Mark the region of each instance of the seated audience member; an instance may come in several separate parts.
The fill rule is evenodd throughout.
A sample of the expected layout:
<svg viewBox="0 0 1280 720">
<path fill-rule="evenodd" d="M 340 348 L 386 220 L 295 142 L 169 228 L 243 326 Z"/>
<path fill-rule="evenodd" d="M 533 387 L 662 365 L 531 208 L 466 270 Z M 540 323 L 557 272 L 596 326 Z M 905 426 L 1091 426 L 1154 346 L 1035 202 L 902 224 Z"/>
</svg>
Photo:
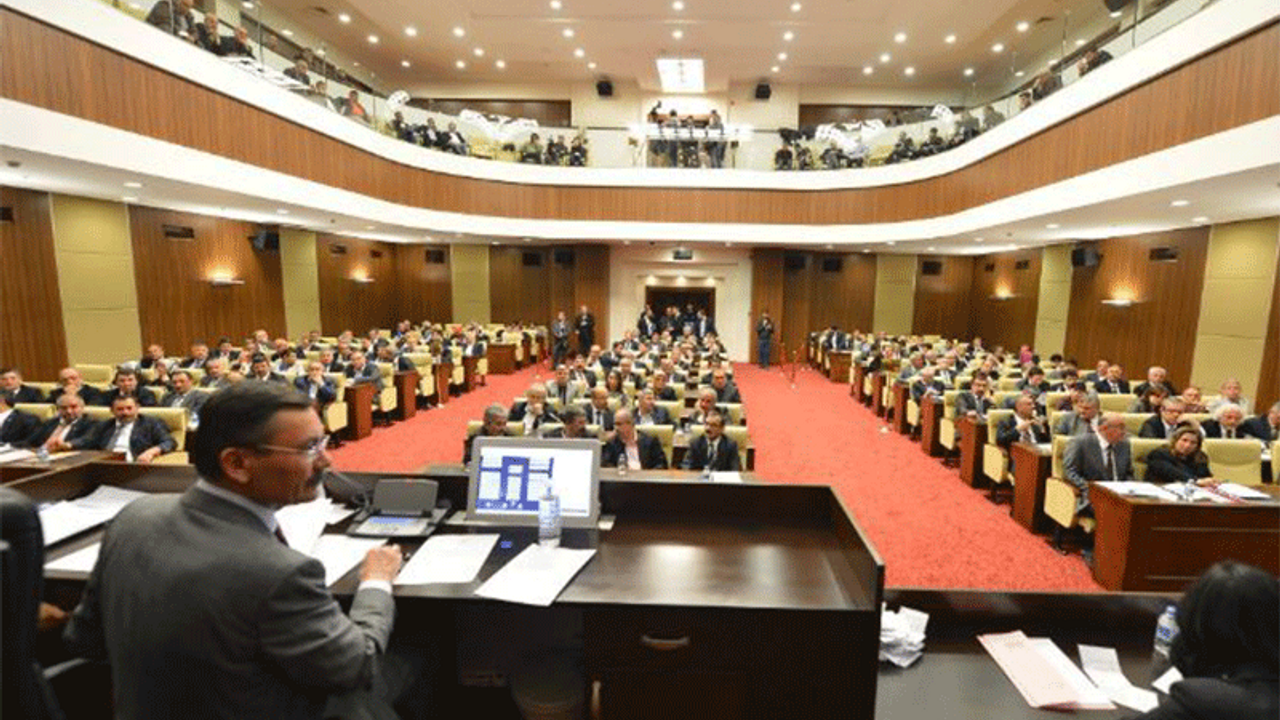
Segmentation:
<svg viewBox="0 0 1280 720">
<path fill-rule="evenodd" d="M 1037 101 L 1042 100 L 1058 90 L 1062 88 L 1062 83 L 1057 74 L 1049 70 L 1046 70 L 1036 77 L 1031 92 L 1033 100 Z"/>
<path fill-rule="evenodd" d="M 390 365 L 393 369 L 393 373 L 416 371 L 416 367 L 412 361 L 403 354 L 397 354 L 394 348 L 390 344 L 379 347 L 377 354 L 377 360 L 378 364 Z"/>
<path fill-rule="evenodd" d="M 1046 380 L 1044 371 L 1041 367 L 1033 366 L 1028 369 L 1026 378 L 1018 382 L 1017 387 L 1018 390 L 1032 390 L 1034 395 L 1038 397 L 1052 390 L 1051 384 Z"/>
<path fill-rule="evenodd" d="M 616 369 L 608 372 L 605 377 L 604 387 L 610 400 L 615 400 L 620 407 L 625 407 L 630 404 L 630 400 L 622 386 L 621 374 Z"/>
<path fill-rule="evenodd" d="M 319 361 L 326 373 L 343 373 L 345 370 L 345 365 L 336 355 L 335 351 L 331 349 L 325 349 L 320 351 L 320 356 Z"/>
<path fill-rule="evenodd" d="M 78 395 L 88 405 L 99 405 L 101 393 L 98 389 L 85 384 L 78 370 L 69 367 L 59 371 L 58 386 L 50 394 L 48 402 L 55 403 L 59 397 L 68 393 Z"/>
<path fill-rule="evenodd" d="M 140 407 L 153 407 L 157 405 L 157 400 L 153 392 L 146 387 L 140 385 L 137 371 L 130 367 L 121 367 L 117 371 L 113 381 L 113 389 L 100 395 L 98 404 L 105 406 L 111 406 L 116 398 L 128 396 L 136 398 Z"/>
<path fill-rule="evenodd" d="M 305 58 L 298 56 L 293 66 L 284 70 L 283 74 L 301 84 L 310 88 L 311 84 L 309 74 L 309 67 Z"/>
<path fill-rule="evenodd" d="M 156 0 L 145 19 L 147 23 L 159 28 L 170 34 L 176 35 L 194 41 L 196 36 L 196 20 L 193 12 L 194 0 Z"/>
<path fill-rule="evenodd" d="M 1259 415 L 1244 421 L 1241 425 L 1242 432 L 1269 443 L 1280 439 L 1280 402 L 1273 404 L 1266 415 Z"/>
<path fill-rule="evenodd" d="M 397 138 L 403 141 L 412 141 L 412 126 L 405 121 L 402 111 L 396 110 L 390 125 Z"/>
<path fill-rule="evenodd" d="M 667 409 L 656 405 L 656 397 L 652 389 L 647 388 L 637 392 L 636 405 L 634 417 L 637 425 L 672 425 L 673 421 Z"/>
<path fill-rule="evenodd" d="M 1085 380 L 1088 382 L 1098 383 L 1107 378 L 1109 367 L 1109 362 L 1104 359 L 1100 359 L 1096 365 L 1095 370 L 1085 375 Z"/>
<path fill-rule="evenodd" d="M 564 134 L 557 137 L 559 138 L 550 139 L 547 144 L 546 151 L 546 163 L 553 165 L 560 165 L 564 164 L 564 159 L 568 156 L 569 150 L 564 138 Z"/>
<path fill-rule="evenodd" d="M 136 397 L 129 395 L 122 395 L 113 399 L 111 409 L 114 420 L 101 423 L 93 434 L 81 437 L 71 444 L 76 450 L 89 449 L 123 453 L 129 461 L 147 464 L 160 455 L 176 449 L 176 443 L 165 424 L 156 418 L 139 414 L 139 406 Z"/>
<path fill-rule="evenodd" d="M 1133 388 L 1133 393 L 1141 397 L 1146 394 L 1146 391 L 1153 386 L 1163 386 L 1166 390 L 1166 394 L 1171 397 L 1179 394 L 1177 390 L 1168 379 L 1168 374 L 1165 368 L 1158 366 L 1153 366 L 1148 369 L 1147 375 L 1147 379 L 1142 383 Z"/>
<path fill-rule="evenodd" d="M 178 366 L 185 369 L 203 369 L 210 359 L 209 349 L 208 346 L 202 343 L 192 344 L 190 356 L 179 363 Z"/>
<path fill-rule="evenodd" d="M 1199 429 L 1191 423 L 1180 427 L 1176 427 L 1169 433 L 1167 445 L 1151 451 L 1146 458 L 1147 467 L 1145 481 L 1160 484 L 1194 481 L 1209 484 L 1212 480 L 1212 474 L 1207 456 L 1201 449 L 1203 439 Z"/>
<path fill-rule="evenodd" d="M 1232 561 L 1222 561 L 1209 568 L 1183 596 L 1176 609 L 1179 632 L 1172 643 L 1170 659 L 1184 679 L 1172 684 L 1163 703 L 1135 720 L 1272 720 L 1280 715 L 1280 592 L 1276 577 L 1264 571 Z"/>
<path fill-rule="evenodd" d="M 268 358 L 263 354 L 258 354 L 253 356 L 251 361 L 250 372 L 246 379 L 253 381 L 286 383 L 287 379 L 283 375 L 272 370 Z"/>
<path fill-rule="evenodd" d="M 560 423 L 560 418 L 552 412 L 547 400 L 547 392 L 545 386 L 541 384 L 534 384 L 526 390 L 525 399 L 514 403 L 508 414 L 508 421 L 524 423 L 525 436 L 535 436 L 542 425 L 550 423 Z"/>
<path fill-rule="evenodd" d="M 157 369 L 161 364 L 166 364 L 165 357 L 165 352 L 162 346 L 157 344 L 153 344 L 148 346 L 144 354 L 140 359 L 136 366 L 140 369 Z"/>
<path fill-rule="evenodd" d="M 1137 395 L 1136 399 L 1128 406 L 1128 413 L 1139 414 L 1157 413 L 1163 402 L 1168 396 L 1168 389 L 1162 385 L 1153 385 L 1146 388 L 1144 392 Z"/>
<path fill-rule="evenodd" d="M 559 414 L 563 427 L 551 430 L 542 437 L 561 439 L 596 439 L 595 435 L 589 435 L 586 430 L 586 413 L 579 405 L 569 405 L 564 407 Z"/>
<path fill-rule="evenodd" d="M 438 149 L 442 148 L 446 140 L 445 134 L 437 129 L 434 118 L 428 118 L 426 124 L 422 126 L 419 135 L 420 143 L 425 147 Z"/>
<path fill-rule="evenodd" d="M 590 402 L 585 409 L 587 417 L 587 424 L 598 426 L 606 433 L 613 431 L 613 419 L 614 411 L 609 408 L 609 393 L 604 386 L 599 386 L 592 389 L 590 393 Z"/>
<path fill-rule="evenodd" d="M 630 409 L 622 408 L 615 412 L 613 425 L 615 432 L 612 438 L 605 443 L 601 455 L 602 467 L 621 468 L 632 470 L 667 469 L 668 463 L 660 441 L 654 437 L 638 431 Z"/>
<path fill-rule="evenodd" d="M 221 46 L 218 54 L 225 57 L 253 57 L 253 52 L 248 43 L 249 41 L 247 30 L 242 26 L 237 26 L 234 31 L 234 35 L 230 36 L 224 36 L 221 41 Z"/>
<path fill-rule="evenodd" d="M 666 401 L 677 401 L 678 397 L 674 388 L 668 385 L 668 375 L 664 370 L 659 370 L 654 373 L 651 388 L 655 395 L 655 399 Z"/>
<path fill-rule="evenodd" d="M 94 432 L 98 423 L 84 414 L 85 402 L 76 394 L 66 394 L 58 398 L 56 405 L 58 414 L 38 426 L 26 440 L 26 446 L 34 448 L 43 447 L 50 453 L 71 450 L 73 442 Z"/>
<path fill-rule="evenodd" d="M 711 383 L 711 388 L 715 393 L 717 403 L 741 403 L 742 401 L 738 390 L 735 385 L 729 382 L 727 373 L 723 368 L 718 368 L 712 372 Z"/>
<path fill-rule="evenodd" d="M 1046 420 L 1036 414 L 1036 405 L 1033 396 L 1025 394 L 1016 397 L 1013 415 L 1000 421 L 997 425 L 996 445 L 1006 449 L 1016 442 L 1031 444 L 1049 443 L 1051 439 Z M 1012 470 L 1013 461 L 1010 457 L 1010 469 Z"/>
<path fill-rule="evenodd" d="M 328 89 L 327 82 L 323 79 L 319 79 L 312 88 L 312 92 L 306 96 L 315 103 L 331 111 L 340 113 L 342 109 L 343 100 L 328 95 Z"/>
<path fill-rule="evenodd" d="M 898 376 L 898 380 L 904 381 L 908 380 L 921 372 L 925 366 L 925 359 L 922 353 L 913 353 L 909 358 L 908 363 L 903 365 Z"/>
<path fill-rule="evenodd" d="M 1095 47 L 1089 49 L 1080 60 L 1077 65 L 1078 74 L 1081 78 L 1091 72 L 1100 66 L 1113 59 L 1112 55 L 1108 51 L 1099 49 Z"/>
<path fill-rule="evenodd" d="M 1181 398 L 1183 404 L 1185 413 L 1192 414 L 1204 414 L 1208 412 L 1208 408 L 1204 405 L 1201 392 L 1199 388 L 1195 386 L 1189 386 L 1182 391 Z"/>
<path fill-rule="evenodd" d="M 725 422 L 724 416 L 713 410 L 707 417 L 705 423 L 706 432 L 691 442 L 685 456 L 682 466 L 685 470 L 738 471 L 742 470 L 738 447 L 735 441 L 723 433 Z"/>
<path fill-rule="evenodd" d="M 1130 393 L 1130 385 L 1128 381 L 1123 378 L 1123 367 L 1118 364 L 1112 364 L 1107 367 L 1107 373 L 1106 377 L 1095 383 L 1095 392 L 1102 394 L 1126 394 Z"/>
<path fill-rule="evenodd" d="M 443 145 L 443 149 L 458 155 L 469 155 L 469 147 L 466 139 L 463 135 L 457 128 L 455 122 L 450 122 L 447 131 L 444 136 Z"/>
<path fill-rule="evenodd" d="M 211 354 L 211 358 L 221 358 L 229 365 L 240 361 L 241 351 L 235 348 L 229 338 L 223 337 L 219 339 L 217 348 Z"/>
<path fill-rule="evenodd" d="M 584 138 L 579 136 L 574 138 L 571 142 L 568 158 L 569 165 L 572 167 L 585 167 L 588 159 L 588 152 Z"/>
<path fill-rule="evenodd" d="M 374 384 L 376 391 L 381 391 L 383 386 L 382 373 L 376 365 L 368 361 L 365 352 L 356 351 L 351 354 L 351 361 L 344 371 L 351 385 L 366 383 Z"/>
<path fill-rule="evenodd" d="M 1005 119 L 1004 115 L 989 105 L 984 108 L 982 118 L 982 127 L 983 131 L 988 131 L 1002 123 Z"/>
<path fill-rule="evenodd" d="M 189 372 L 179 369 L 171 374 L 173 389 L 160 400 L 159 407 L 182 407 L 187 411 L 189 427 L 193 429 L 199 426 L 199 414 L 202 407 L 210 396 L 210 394 L 195 390 L 194 385 Z"/>
<path fill-rule="evenodd" d="M 184 494 L 151 495 L 126 507 L 107 528 L 101 554 L 64 636 L 76 653 L 110 661 L 115 711 L 119 717 L 163 716 L 179 707 L 200 708 L 203 715 L 228 717 L 383 717 L 395 713 L 370 689 L 391 682 L 395 674 L 381 671 L 392 658 L 384 656 L 396 612 L 390 588 L 402 562 L 398 546 L 376 547 L 365 556 L 348 617 L 326 588 L 323 566 L 316 560 L 285 545 L 275 513 L 280 507 L 313 500 L 330 460 L 325 451 L 326 435 L 306 399 L 284 386 L 249 383 L 218 394 L 206 405 L 206 426 L 194 437 L 193 460 L 200 477 Z M 331 695 L 348 692 L 347 704 L 325 706 Z"/>
<path fill-rule="evenodd" d="M 1180 419 L 1184 412 L 1184 405 L 1180 399 L 1171 397 L 1163 400 L 1160 405 L 1159 412 L 1146 420 L 1140 429 L 1139 436 L 1145 438 L 1165 439 L 1171 437 L 1174 430 L 1181 424 Z"/>
<path fill-rule="evenodd" d="M 340 109 L 342 115 L 365 123 L 369 122 L 369 114 L 361 102 L 357 90 L 351 89 L 348 94 Z"/>
<path fill-rule="evenodd" d="M 919 404 L 927 398 L 941 397 L 946 389 L 945 384 L 935 378 L 935 368 L 926 366 L 911 383 L 910 388 L 911 397 Z"/>
<path fill-rule="evenodd" d="M 1107 413 L 1102 416 L 1096 433 L 1087 433 L 1076 437 L 1068 443 L 1063 456 L 1063 466 L 1066 479 L 1078 489 L 1077 514 L 1092 516 L 1088 490 L 1090 483 L 1108 481 L 1132 481 L 1134 477 L 1131 452 L 1123 416 L 1117 413 Z"/>
<path fill-rule="evenodd" d="M 1093 394 L 1088 394 L 1076 403 L 1074 410 L 1066 413 L 1060 418 L 1058 423 L 1053 430 L 1054 434 L 1072 436 L 1096 432 L 1099 416 L 1100 402 L 1097 396 Z"/>
<path fill-rule="evenodd" d="M 1221 407 L 1228 404 L 1233 404 L 1239 407 L 1243 413 L 1248 414 L 1251 407 L 1251 401 L 1242 395 L 1243 389 L 1239 380 L 1235 378 L 1229 378 L 1221 385 L 1219 397 L 1212 403 L 1208 405 L 1207 411 L 1214 414 Z"/>
<path fill-rule="evenodd" d="M 281 351 L 274 370 L 279 373 L 286 376 L 290 376 L 299 374 L 304 371 L 305 366 L 297 360 L 297 354 L 293 347 L 286 347 Z"/>
<path fill-rule="evenodd" d="M 469 464 L 473 454 L 473 447 L 476 437 L 504 437 L 508 435 L 506 425 L 508 418 L 508 409 L 500 404 L 493 404 L 486 408 L 481 427 L 474 432 L 468 434 L 464 441 L 463 464 Z"/>
<path fill-rule="evenodd" d="M 1224 439 L 1239 439 L 1247 437 L 1256 437 L 1252 431 L 1256 428 L 1244 424 L 1244 411 L 1238 406 L 1229 403 L 1218 406 L 1213 418 L 1205 421 L 1202 425 L 1205 438 Z M 1258 440 L 1269 440 L 1270 438 L 1257 437 Z"/>
<path fill-rule="evenodd" d="M 570 372 L 568 366 L 561 364 L 556 366 L 554 377 L 546 383 L 546 391 L 548 396 L 558 399 L 561 407 L 566 407 L 585 394 L 586 388 L 585 383 L 575 382 L 570 379 Z"/>
<path fill-rule="evenodd" d="M 685 417 L 683 423 L 686 428 L 689 426 L 705 424 L 707 417 L 714 412 L 719 412 L 717 405 L 717 397 L 714 390 L 710 388 L 703 388 L 699 392 L 697 401 L 691 413 Z"/>
<path fill-rule="evenodd" d="M 23 384 L 21 372 L 17 367 L 0 368 L 0 394 L 5 395 L 11 406 L 20 403 L 39 403 L 46 402 L 43 393 L 37 388 Z"/>
<path fill-rule="evenodd" d="M 791 148 L 789 144 L 785 143 L 779 147 L 774 156 L 774 162 L 775 170 L 789 170 L 793 169 L 793 160 L 794 156 Z"/>
<path fill-rule="evenodd" d="M 212 359 L 208 362 L 205 368 L 205 373 L 200 382 L 200 386 L 204 388 L 220 389 L 230 384 L 227 375 L 227 361 L 220 357 Z"/>
<path fill-rule="evenodd" d="M 306 375 L 300 375 L 293 380 L 294 387 L 318 405 L 322 406 L 335 401 L 337 389 L 334 381 L 325 375 L 324 367 L 320 361 L 315 360 L 308 363 Z"/>
<path fill-rule="evenodd" d="M 957 394 L 955 402 L 955 413 L 957 417 L 967 417 L 977 420 L 985 420 L 987 413 L 994 405 L 994 400 L 990 392 L 990 382 L 985 375 L 975 375 L 970 384 L 970 389 Z"/>
<path fill-rule="evenodd" d="M 22 445 L 37 429 L 41 422 L 37 417 L 28 413 L 14 409 L 5 394 L 0 393 L 0 445 Z"/>
<path fill-rule="evenodd" d="M 223 39 L 219 32 L 219 25 L 216 15 L 211 12 L 206 12 L 202 23 L 196 27 L 196 44 L 207 51 L 218 55 L 222 55 Z"/>
<path fill-rule="evenodd" d="M 529 139 L 520 148 L 520 163 L 542 164 L 543 150 L 538 133 L 532 133 Z"/>
</svg>

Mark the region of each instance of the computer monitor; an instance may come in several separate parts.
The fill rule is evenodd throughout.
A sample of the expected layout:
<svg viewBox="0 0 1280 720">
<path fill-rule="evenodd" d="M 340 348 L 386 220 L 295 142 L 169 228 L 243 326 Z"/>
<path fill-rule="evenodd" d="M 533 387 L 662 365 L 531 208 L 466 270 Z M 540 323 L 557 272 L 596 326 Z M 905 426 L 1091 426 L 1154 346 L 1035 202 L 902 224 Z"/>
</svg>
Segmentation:
<svg viewBox="0 0 1280 720">
<path fill-rule="evenodd" d="M 522 437 L 480 437 L 475 440 L 471 465 L 468 498 L 468 520 L 509 526 L 536 526 L 538 522 L 538 501 L 549 481 L 560 498 L 562 526 L 568 528 L 595 528 L 599 514 L 599 470 L 601 445 L 597 440 L 545 439 Z"/>
</svg>

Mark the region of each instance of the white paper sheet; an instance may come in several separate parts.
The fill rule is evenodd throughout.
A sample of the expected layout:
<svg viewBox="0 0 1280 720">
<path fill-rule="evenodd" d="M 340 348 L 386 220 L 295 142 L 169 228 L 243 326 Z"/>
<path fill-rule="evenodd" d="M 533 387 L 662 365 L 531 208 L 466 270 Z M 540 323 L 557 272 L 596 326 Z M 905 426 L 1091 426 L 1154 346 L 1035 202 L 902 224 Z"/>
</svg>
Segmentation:
<svg viewBox="0 0 1280 720">
<path fill-rule="evenodd" d="M 1052 662 L 1043 656 L 1039 647 L 1020 631 L 1006 633 L 982 635 L 977 638 L 1031 707 L 1066 709 L 1074 708 L 1081 699 L 1070 683 L 1055 670 Z"/>
<path fill-rule="evenodd" d="M 0 464 L 4 464 L 16 462 L 20 462 L 33 459 L 37 456 L 33 451 L 22 449 L 9 449 L 5 450 L 0 450 Z"/>
<path fill-rule="evenodd" d="M 385 543 L 385 538 L 359 538 L 332 534 L 319 537 L 308 553 L 323 564 L 325 571 L 325 585 L 329 586 L 338 581 L 353 568 L 360 564 L 369 550 Z"/>
<path fill-rule="evenodd" d="M 57 502 L 40 509 L 39 514 L 46 548 L 66 538 L 109 521 L 129 503 L 147 494 L 104 484 L 88 496 L 75 500 Z"/>
<path fill-rule="evenodd" d="M 1074 706 L 1078 709 L 1095 710 L 1108 710 L 1116 708 L 1109 700 L 1107 695 L 1090 680 L 1050 638 L 1030 638 L 1029 641 L 1036 649 L 1062 677 L 1077 695 L 1078 699 Z"/>
<path fill-rule="evenodd" d="M 1243 500 L 1269 500 L 1270 496 L 1247 486 L 1234 483 L 1222 483 L 1217 488 L 1219 491 Z"/>
<path fill-rule="evenodd" d="M 1156 693 L 1133 686 L 1122 672 L 1116 651 L 1112 648 L 1085 645 L 1081 644 L 1078 648 L 1082 665 L 1085 672 L 1094 682 L 1113 702 L 1141 712 L 1147 712 L 1159 705 Z"/>
<path fill-rule="evenodd" d="M 322 534 L 327 523 L 332 503 L 322 494 L 313 501 L 286 506 L 276 511 L 275 515 L 281 531 L 290 547 L 309 554 Z"/>
<path fill-rule="evenodd" d="M 499 538 L 499 534 L 479 534 L 475 535 L 436 535 L 429 538 L 414 554 L 402 569 L 395 581 L 395 585 L 412 585 L 442 583 L 467 583 L 474 580 Z"/>
<path fill-rule="evenodd" d="M 550 548 L 532 544 L 510 561 L 474 592 L 477 596 L 523 604 L 549 606 L 573 578 L 597 552 L 593 549 Z"/>
<path fill-rule="evenodd" d="M 1151 483 L 1127 481 L 1124 482 L 1100 482 L 1095 484 L 1109 489 L 1121 495 L 1133 497 L 1144 497 L 1167 501 L 1179 501 L 1179 496 Z"/>
<path fill-rule="evenodd" d="M 1177 667 L 1170 667 L 1167 671 L 1152 683 L 1152 687 L 1167 695 L 1170 691 L 1171 685 L 1184 679 Z"/>
<path fill-rule="evenodd" d="M 101 547 L 101 543 L 95 543 L 45 564 L 45 570 L 52 570 L 70 572 L 80 572 L 87 573 L 91 572 L 97 560 Z"/>
<path fill-rule="evenodd" d="M 743 481 L 741 473 L 736 471 L 714 471 L 710 473 L 710 480 L 714 483 L 742 483 Z"/>
<path fill-rule="evenodd" d="M 332 503 L 329 509 L 328 515 L 326 517 L 326 524 L 331 525 L 338 524 L 356 512 L 357 508 L 351 508 L 341 504 L 336 503 Z"/>
</svg>

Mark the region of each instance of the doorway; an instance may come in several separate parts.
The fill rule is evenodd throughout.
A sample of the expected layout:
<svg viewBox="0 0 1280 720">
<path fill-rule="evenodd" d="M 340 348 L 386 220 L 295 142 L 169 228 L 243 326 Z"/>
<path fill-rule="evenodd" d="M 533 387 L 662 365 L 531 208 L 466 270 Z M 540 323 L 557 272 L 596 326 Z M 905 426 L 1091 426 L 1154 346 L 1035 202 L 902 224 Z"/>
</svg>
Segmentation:
<svg viewBox="0 0 1280 720">
<path fill-rule="evenodd" d="M 707 316 L 714 321 L 715 317 L 715 308 L 716 292 L 714 287 L 691 288 L 667 287 L 645 286 L 645 303 L 653 309 L 656 316 L 661 317 L 667 307 L 674 305 L 683 312 L 687 305 L 692 305 L 695 311 L 702 309 L 706 311 Z"/>
</svg>

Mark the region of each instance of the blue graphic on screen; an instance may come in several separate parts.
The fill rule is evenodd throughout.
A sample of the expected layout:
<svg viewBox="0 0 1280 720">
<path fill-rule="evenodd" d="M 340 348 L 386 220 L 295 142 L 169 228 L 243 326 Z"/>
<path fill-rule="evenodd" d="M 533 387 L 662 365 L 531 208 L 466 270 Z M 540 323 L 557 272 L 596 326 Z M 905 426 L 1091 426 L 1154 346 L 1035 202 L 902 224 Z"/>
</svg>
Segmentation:
<svg viewBox="0 0 1280 720">
<path fill-rule="evenodd" d="M 555 457 L 539 458 L 499 455 L 498 457 L 482 456 L 479 471 L 479 484 L 475 508 L 479 511 L 537 512 L 539 499 L 543 494 L 546 485 L 551 482 Z"/>
</svg>

